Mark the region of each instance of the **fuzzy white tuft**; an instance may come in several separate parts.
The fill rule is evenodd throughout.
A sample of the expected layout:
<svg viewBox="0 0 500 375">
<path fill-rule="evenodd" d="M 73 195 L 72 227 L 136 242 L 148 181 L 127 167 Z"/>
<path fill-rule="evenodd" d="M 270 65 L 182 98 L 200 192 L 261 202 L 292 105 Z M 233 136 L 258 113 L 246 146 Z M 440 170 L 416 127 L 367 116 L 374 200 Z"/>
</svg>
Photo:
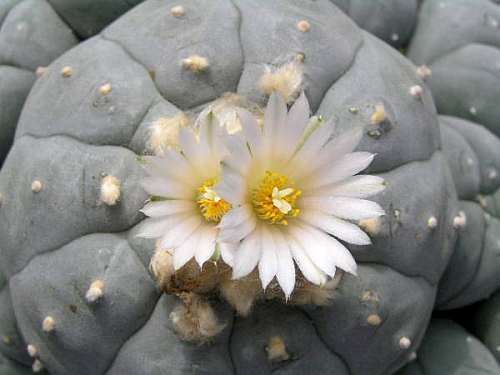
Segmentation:
<svg viewBox="0 0 500 375">
<path fill-rule="evenodd" d="M 185 14 L 185 10 L 183 6 L 177 5 L 179 6 L 173 6 L 170 10 L 171 15 L 175 17 L 181 17 Z"/>
<path fill-rule="evenodd" d="M 121 194 L 121 183 L 119 179 L 112 175 L 108 175 L 103 178 L 101 182 L 100 197 L 100 201 L 109 206 L 114 206 L 119 202 Z"/>
<path fill-rule="evenodd" d="M 311 27 L 310 23 L 306 20 L 302 20 L 297 23 L 297 29 L 302 32 L 307 32 L 309 31 Z"/>
<path fill-rule="evenodd" d="M 367 317 L 367 323 L 372 326 L 379 326 L 382 322 L 382 321 L 381 317 L 377 314 L 372 314 Z"/>
<path fill-rule="evenodd" d="M 423 94 L 423 90 L 422 86 L 418 85 L 413 85 L 415 86 L 411 86 L 409 90 L 410 95 L 411 95 L 417 98 L 421 98 Z"/>
<path fill-rule="evenodd" d="M 377 104 L 374 111 L 371 116 L 370 121 L 373 125 L 377 125 L 381 123 L 386 120 L 387 115 L 386 114 L 385 106 L 382 104 Z"/>
<path fill-rule="evenodd" d="M 422 65 L 417 68 L 416 72 L 419 77 L 424 80 L 428 78 L 432 75 L 432 70 L 426 65 Z"/>
<path fill-rule="evenodd" d="M 105 284 L 102 280 L 96 280 L 91 283 L 91 284 L 85 295 L 87 302 L 92 303 L 103 297 Z"/>
<path fill-rule="evenodd" d="M 411 344 L 412 344 L 410 339 L 407 337 L 404 336 L 400 338 L 399 343 L 400 348 L 405 350 L 410 348 Z"/>
<path fill-rule="evenodd" d="M 110 83 L 108 83 L 101 85 L 99 88 L 99 93 L 104 96 L 105 96 L 111 93 L 112 89 L 112 87 Z"/>
<path fill-rule="evenodd" d="M 44 370 L 44 367 L 42 363 L 39 359 L 35 359 L 32 365 L 32 370 L 34 373 L 38 373 Z"/>
<path fill-rule="evenodd" d="M 175 272 L 172 254 L 167 250 L 161 248 L 157 246 L 156 250 L 150 262 L 150 269 L 153 275 L 157 281 L 159 286 L 163 289 L 168 286 L 172 276 Z"/>
<path fill-rule="evenodd" d="M 209 67 L 209 60 L 205 57 L 204 57 L 197 55 L 193 55 L 189 57 L 182 60 L 182 66 L 186 69 L 191 71 L 195 73 L 200 73 L 206 71 Z"/>
<path fill-rule="evenodd" d="M 43 185 L 41 181 L 39 180 L 34 180 L 31 185 L 31 189 L 34 193 L 38 193 L 43 190 Z"/>
<path fill-rule="evenodd" d="M 36 75 L 39 77 L 40 77 L 46 74 L 48 70 L 48 68 L 46 67 L 41 66 L 37 67 L 36 71 Z"/>
<path fill-rule="evenodd" d="M 192 293 L 184 293 L 180 296 L 184 303 L 178 305 L 170 314 L 170 318 L 176 332 L 181 339 L 188 342 L 203 343 L 208 341 L 220 333 L 223 329 L 224 325 L 219 323 L 215 313 L 213 309 L 208 302 L 204 301 L 199 295 Z"/>
<path fill-rule="evenodd" d="M 428 227 L 432 229 L 436 228 L 438 224 L 437 218 L 435 216 L 431 216 L 428 220 L 427 223 Z"/>
<path fill-rule="evenodd" d="M 34 358 L 38 356 L 38 349 L 32 344 L 28 344 L 27 347 L 27 351 L 29 356 Z"/>
<path fill-rule="evenodd" d="M 299 94 L 303 84 L 303 63 L 298 58 L 279 67 L 275 68 L 266 67 L 266 70 L 259 80 L 259 88 L 265 95 L 270 95 L 275 92 L 281 95 L 287 103 L 293 102 Z"/>
<path fill-rule="evenodd" d="M 281 362 L 290 359 L 290 356 L 286 349 L 285 343 L 282 337 L 278 336 L 274 336 L 269 339 L 268 346 L 267 344 L 266 348 L 268 360 L 272 362 Z"/>
<path fill-rule="evenodd" d="M 467 218 L 465 213 L 464 211 L 460 211 L 456 217 L 454 217 L 453 222 L 453 227 L 456 229 L 464 228 L 465 227 L 467 222 Z"/>
<path fill-rule="evenodd" d="M 148 149 L 152 151 L 156 155 L 162 156 L 167 150 L 179 148 L 179 137 L 180 129 L 187 126 L 189 123 L 189 118 L 182 112 L 172 117 L 161 117 L 152 123 L 149 129 L 149 137 L 147 145 Z"/>
<path fill-rule="evenodd" d="M 42 323 L 42 330 L 45 332 L 49 333 L 55 330 L 56 324 L 54 319 L 52 316 L 49 316 L 45 317 Z"/>
<path fill-rule="evenodd" d="M 66 66 L 62 68 L 61 73 L 64 78 L 68 78 L 72 76 L 74 72 L 72 67 L 68 66 Z"/>
</svg>

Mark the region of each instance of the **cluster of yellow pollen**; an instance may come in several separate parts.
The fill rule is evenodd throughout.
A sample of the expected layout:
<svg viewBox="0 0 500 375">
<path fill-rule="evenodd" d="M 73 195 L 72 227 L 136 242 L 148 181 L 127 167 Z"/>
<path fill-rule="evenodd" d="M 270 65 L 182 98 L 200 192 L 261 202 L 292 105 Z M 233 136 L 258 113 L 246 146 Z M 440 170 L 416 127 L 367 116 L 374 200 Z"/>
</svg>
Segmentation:
<svg viewBox="0 0 500 375">
<path fill-rule="evenodd" d="M 209 222 L 219 223 L 223 216 L 232 208 L 231 204 L 226 201 L 219 196 L 212 188 L 216 183 L 218 179 L 210 179 L 205 181 L 202 186 L 198 188 L 197 202 L 200 208 L 202 214 L 205 219 Z"/>
<path fill-rule="evenodd" d="M 286 176 L 270 171 L 266 171 L 265 175 L 260 184 L 252 193 L 252 204 L 257 215 L 260 219 L 268 221 L 273 224 L 289 225 L 287 218 L 299 216 L 300 211 L 296 206 L 296 202 L 302 192 L 292 187 L 293 183 L 289 181 Z"/>
</svg>

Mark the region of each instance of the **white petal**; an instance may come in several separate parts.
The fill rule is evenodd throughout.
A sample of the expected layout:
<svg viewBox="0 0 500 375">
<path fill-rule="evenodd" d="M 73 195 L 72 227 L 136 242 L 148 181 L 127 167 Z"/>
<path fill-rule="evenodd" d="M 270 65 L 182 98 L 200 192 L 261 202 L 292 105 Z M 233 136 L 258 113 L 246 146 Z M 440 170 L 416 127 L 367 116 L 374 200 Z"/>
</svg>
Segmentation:
<svg viewBox="0 0 500 375">
<path fill-rule="evenodd" d="M 163 156 L 144 156 L 145 163 L 144 164 L 144 168 L 149 175 L 153 177 L 163 177 L 176 180 L 176 181 L 192 187 L 197 188 L 200 182 L 196 175 L 195 171 L 187 161 L 183 155 L 176 151 L 172 150 L 167 150 Z"/>
<path fill-rule="evenodd" d="M 300 181 L 302 189 L 307 189 L 312 188 L 316 189 L 325 186 L 337 183 L 362 171 L 370 165 L 375 155 L 367 152 L 353 152 L 355 153 L 346 154 L 332 165 L 321 169 L 308 178 L 304 178 Z"/>
<path fill-rule="evenodd" d="M 174 180 L 169 179 L 165 178 L 155 177 L 147 177 L 142 180 L 141 184 L 144 189 L 148 194 L 161 197 L 175 199 L 182 199 L 191 200 L 195 197 L 195 192 L 192 188 Z"/>
<path fill-rule="evenodd" d="M 141 210 L 144 214 L 150 217 L 160 217 L 179 213 L 192 211 L 196 209 L 196 205 L 193 201 L 183 200 L 167 200 L 165 201 L 151 202 L 145 205 Z"/>
<path fill-rule="evenodd" d="M 317 267 L 314 264 L 301 246 L 291 236 L 287 236 L 287 241 L 289 245 L 292 255 L 300 270 L 306 279 L 312 283 L 316 285 L 322 285 L 326 283 L 327 279 L 326 274 Z"/>
<path fill-rule="evenodd" d="M 202 219 L 200 215 L 194 215 L 187 218 L 171 228 L 165 235 L 161 238 L 159 246 L 162 248 L 175 248 L 181 246 L 184 242 L 202 223 Z"/>
<path fill-rule="evenodd" d="M 256 155 L 262 153 L 263 143 L 263 134 L 261 129 L 257 122 L 255 117 L 248 111 L 240 108 L 237 109 L 238 116 L 242 124 L 244 134 L 252 153 Z"/>
<path fill-rule="evenodd" d="M 257 224 L 257 220 L 253 215 L 247 219 L 236 226 L 224 228 L 220 230 L 219 236 L 219 240 L 225 242 L 238 242 L 243 239 L 252 232 L 255 228 Z"/>
<path fill-rule="evenodd" d="M 335 197 L 320 198 L 314 197 L 306 197 L 301 200 L 301 205 L 306 208 L 316 209 L 338 217 L 350 220 L 360 220 L 378 217 L 384 215 L 385 213 L 384 209 L 377 203 L 369 200 L 353 198 Z"/>
<path fill-rule="evenodd" d="M 303 91 L 301 94 L 292 107 L 291 107 L 287 117 L 287 122 L 284 133 L 282 136 L 282 140 L 284 144 L 288 145 L 288 157 L 292 154 L 299 142 L 304 132 L 309 120 L 310 112 L 310 106 Z"/>
<path fill-rule="evenodd" d="M 183 220 L 193 215 L 190 213 L 179 213 L 167 217 L 161 218 L 151 218 L 143 220 L 139 225 L 136 236 L 144 238 L 156 238 L 160 237 L 164 235 L 178 222 Z"/>
<path fill-rule="evenodd" d="M 284 129 L 287 117 L 287 109 L 285 101 L 281 95 L 273 93 L 270 97 L 265 110 L 264 117 L 264 126 L 263 130 L 264 138 L 264 146 L 266 155 L 271 156 L 276 150 L 274 149 L 282 144 L 280 137 Z"/>
<path fill-rule="evenodd" d="M 335 275 L 336 269 L 335 271 L 336 260 L 334 254 L 322 238 L 313 231 L 311 227 L 303 226 L 305 227 L 299 226 L 296 222 L 288 228 L 290 234 L 300 245 L 305 251 L 308 256 L 319 269 L 328 275 L 332 277 Z"/>
<path fill-rule="evenodd" d="M 344 132 L 334 138 L 324 145 L 324 146 L 319 154 L 314 166 L 313 170 L 320 167 L 332 165 L 332 164 L 345 155 L 354 151 L 363 137 L 363 128 L 359 127 Z"/>
<path fill-rule="evenodd" d="M 378 176 L 366 175 L 356 175 L 348 178 L 338 183 L 330 185 L 317 189 L 311 189 L 303 192 L 303 196 L 332 196 L 358 198 L 366 198 L 377 194 L 385 189 L 384 179 Z"/>
<path fill-rule="evenodd" d="M 200 232 L 194 232 L 191 236 L 187 238 L 185 242 L 178 248 L 174 249 L 173 258 L 174 268 L 176 271 L 186 264 L 194 255 L 196 251 L 198 242 L 200 237 Z"/>
<path fill-rule="evenodd" d="M 211 258 L 214 253 L 216 244 L 217 230 L 216 226 L 209 224 L 205 224 L 200 231 L 200 238 L 198 242 L 197 248 L 195 252 L 195 258 L 201 269 L 206 261 Z"/>
<path fill-rule="evenodd" d="M 241 278 L 251 273 L 257 265 L 261 257 L 261 232 L 257 229 L 244 239 L 234 254 L 234 264 L 232 278 L 237 279 Z"/>
<path fill-rule="evenodd" d="M 300 218 L 310 224 L 346 242 L 357 245 L 367 245 L 371 244 L 371 241 L 367 234 L 356 225 L 334 217 L 320 211 L 307 209 L 301 212 Z"/>
<path fill-rule="evenodd" d="M 225 228 L 234 227 L 239 225 L 253 216 L 253 211 L 249 204 L 244 204 L 244 205 L 232 209 L 225 215 L 223 217 L 221 221 L 217 227 L 224 229 Z"/>
<path fill-rule="evenodd" d="M 319 125 L 317 129 L 312 132 L 312 133 L 301 147 L 296 153 L 293 159 L 295 161 L 300 165 L 314 165 L 314 160 L 318 155 L 321 149 L 329 139 L 334 129 L 333 122 L 329 121 L 329 122 Z"/>
<path fill-rule="evenodd" d="M 239 248 L 240 244 L 238 243 L 231 243 L 219 242 L 218 244 L 220 252 L 222 259 L 225 263 L 231 267 L 234 267 L 234 263 L 235 253 L 238 248 Z"/>
<path fill-rule="evenodd" d="M 240 175 L 235 173 L 230 169 L 229 169 L 224 166 L 223 169 L 221 181 L 219 184 L 214 187 L 214 190 L 225 200 L 230 203 L 234 206 L 240 205 L 244 203 L 247 193 L 247 189 L 246 180 Z"/>
<path fill-rule="evenodd" d="M 269 230 L 263 225 L 260 232 L 261 236 L 261 250 L 262 252 L 258 266 L 259 271 L 259 275 L 263 289 L 265 289 L 275 276 L 277 272 L 278 267 L 278 263 L 275 244 L 272 236 Z"/>
<path fill-rule="evenodd" d="M 243 176 L 246 176 L 252 159 L 247 146 L 246 142 L 241 133 L 235 133 L 237 134 L 229 135 L 225 136 L 225 145 L 228 151 L 228 155 L 223 159 L 223 163 L 230 168 Z"/>
<path fill-rule="evenodd" d="M 295 284 L 295 268 L 290 250 L 288 245 L 281 231 L 277 228 L 273 228 L 272 231 L 273 238 L 276 246 L 276 252 L 278 261 L 278 265 L 276 277 L 279 284 L 285 295 L 286 300 L 288 300 L 293 291 Z"/>
</svg>

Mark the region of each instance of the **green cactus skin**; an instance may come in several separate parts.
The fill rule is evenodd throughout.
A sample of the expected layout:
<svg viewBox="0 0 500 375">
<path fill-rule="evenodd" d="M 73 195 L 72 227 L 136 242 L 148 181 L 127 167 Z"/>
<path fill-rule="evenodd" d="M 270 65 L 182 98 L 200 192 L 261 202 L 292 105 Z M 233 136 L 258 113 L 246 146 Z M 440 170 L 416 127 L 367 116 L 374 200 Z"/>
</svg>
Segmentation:
<svg viewBox="0 0 500 375">
<path fill-rule="evenodd" d="M 437 299 L 437 308 L 448 309 L 462 307 L 488 297 L 500 286 L 500 277 L 498 273 L 500 248 L 500 213 L 499 209 L 500 169 L 500 114 L 497 99 L 499 95 L 500 49 L 500 6 L 489 0 L 428 0 L 423 3 L 415 35 L 411 43 L 408 56 L 417 64 L 428 64 L 433 74 L 426 80 L 435 99 L 438 112 L 444 116 L 440 118 L 443 148 L 451 168 L 459 199 L 459 207 L 467 216 L 467 225 L 459 234 L 456 251 L 440 284 Z"/>
<path fill-rule="evenodd" d="M 491 298 L 479 305 L 472 321 L 472 328 L 477 337 L 488 347 L 495 357 L 498 363 L 500 363 L 500 292 L 497 291 Z"/>
<path fill-rule="evenodd" d="M 434 319 L 431 323 L 420 348 L 417 354 L 416 360 L 398 373 L 398 375 L 472 375 L 478 374 L 495 375 L 500 373 L 500 368 L 489 350 L 476 338 L 472 336 L 459 325 L 449 320 Z"/>
<path fill-rule="evenodd" d="M 416 23 L 418 12 L 418 0 L 330 0 L 347 14 L 362 28 L 378 37 L 395 48 L 402 48 L 406 47 L 409 41 Z"/>
<path fill-rule="evenodd" d="M 410 95 L 410 87 L 423 84 L 412 64 L 390 47 L 359 28 L 328 0 L 311 2 L 254 0 L 172 1 L 148 0 L 112 24 L 99 35 L 80 44 L 55 61 L 47 73 L 37 81 L 26 102 L 11 151 L 0 173 L 0 192 L 4 198 L 0 211 L 0 266 L 9 282 L 13 310 L 24 341 L 37 346 L 42 363 L 53 375 L 80 374 L 181 374 L 199 372 L 218 375 L 277 372 L 286 374 L 335 372 L 337 374 L 390 375 L 410 360 L 410 354 L 418 347 L 430 318 L 439 281 L 452 253 L 457 231 L 452 224 L 457 215 L 455 187 L 441 147 L 438 121 L 432 99 L 426 89 L 420 97 Z M 153 242 L 135 238 L 135 228 L 141 217 L 138 212 L 147 197 L 137 184 L 143 175 L 136 159 L 146 148 L 146 131 L 156 116 L 193 110 L 232 90 L 264 105 L 266 99 L 256 86 L 267 64 L 281 65 L 300 54 L 304 57 L 304 87 L 315 114 L 335 118 L 339 132 L 358 125 L 368 126 L 359 149 L 378 153 L 368 173 L 383 175 L 389 186 L 375 198 L 388 212 L 372 230 L 372 247 L 350 247 L 359 265 L 359 277 L 344 276 L 331 307 L 300 308 L 270 304 L 258 305 L 249 319 L 237 316 L 222 302 L 214 305 L 227 329 L 210 345 L 198 346 L 181 342 L 174 333 L 168 315 L 175 303 L 173 296 L 160 296 L 146 270 L 154 247 Z M 104 175 L 114 175 L 122 182 L 120 203 L 110 207 L 99 202 L 99 185 Z M 266 360 L 264 344 L 272 333 L 283 337 L 292 359 L 276 365 Z M 209 66 L 203 73 L 184 70 L 181 60 L 195 54 L 208 58 Z M 103 296 L 91 304 L 85 299 L 86 291 L 96 278 L 105 281 Z M 375 124 L 369 121 L 377 105 L 384 105 L 387 118 Z M 299 20 L 307 20 L 311 27 L 307 33 L 296 29 Z M 53 329 L 43 332 L 41 323 L 48 317 L 53 318 Z M 172 16 L 171 7 L 184 6 L 184 16 Z M 109 82 L 113 89 L 105 96 L 98 89 Z M 62 75 L 63 67 L 71 67 L 72 75 Z"/>
</svg>

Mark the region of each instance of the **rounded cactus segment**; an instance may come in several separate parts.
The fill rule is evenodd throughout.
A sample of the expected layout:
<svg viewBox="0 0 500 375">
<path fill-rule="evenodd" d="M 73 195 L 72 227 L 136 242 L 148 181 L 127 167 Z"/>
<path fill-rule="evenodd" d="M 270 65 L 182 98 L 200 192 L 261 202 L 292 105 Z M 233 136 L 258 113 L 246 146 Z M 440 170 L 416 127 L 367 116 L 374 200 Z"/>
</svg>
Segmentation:
<svg viewBox="0 0 500 375">
<path fill-rule="evenodd" d="M 376 36 L 396 48 L 402 48 L 406 46 L 409 41 L 416 23 L 419 3 L 419 0 L 373 0 L 369 1 L 363 0 L 330 0 L 347 14 L 362 28 Z"/>
<path fill-rule="evenodd" d="M 414 362 L 396 374 L 401 375 L 431 375 L 454 374 L 479 374 L 492 375 L 500 373 L 500 368 L 491 353 L 479 340 L 472 336 L 461 327 L 452 321 L 436 319 L 432 321 L 421 345 Z"/>
<path fill-rule="evenodd" d="M 72 31 L 57 14 L 46 0 L 25 0 L 16 5 L 9 13 L 3 23 L 0 35 L 0 64 L 11 65 L 34 71 L 39 66 L 46 66 L 68 49 L 76 45 L 78 41 Z M 20 44 L 24 48 L 18 48 Z"/>
<path fill-rule="evenodd" d="M 409 94 L 411 86 L 425 86 L 415 67 L 370 34 L 363 32 L 328 0 L 309 2 L 252 0 L 182 1 L 147 0 L 95 37 L 58 58 L 38 80 L 23 111 L 14 146 L 0 173 L 0 190 L 5 199 L 0 211 L 0 263 L 10 281 L 15 316 L 24 339 L 39 350 L 36 358 L 54 375 L 102 373 L 173 374 L 200 372 L 216 375 L 250 372 L 256 366 L 264 375 L 272 372 L 321 374 L 335 369 L 339 374 L 366 375 L 387 375 L 404 365 L 419 345 L 431 313 L 438 283 L 449 260 L 457 232 L 452 221 L 458 214 L 453 180 L 441 147 L 437 117 L 428 89 L 418 99 Z M 179 300 L 172 296 L 161 296 L 147 270 L 167 284 L 172 280 L 172 260 L 163 248 L 155 252 L 155 241 L 137 238 L 142 207 L 148 196 L 140 187 L 146 155 L 180 149 L 174 138 L 185 127 L 198 127 L 193 120 L 202 110 L 221 120 L 221 131 L 239 132 L 243 126 L 236 107 L 248 109 L 260 122 L 267 96 L 260 83 L 267 72 L 273 77 L 269 92 L 283 86 L 290 106 L 303 88 L 315 114 L 336 123 L 335 136 L 357 127 L 362 128 L 359 151 L 378 153 L 369 171 L 384 178 L 387 186 L 372 199 L 382 206 L 387 215 L 359 223 L 369 234 L 372 247 L 350 246 L 350 250 L 359 265 L 357 277 L 339 274 L 324 287 L 290 296 L 290 301 L 321 306 L 299 308 L 257 299 L 264 293 L 253 286 L 254 295 L 240 297 L 229 282 L 222 291 L 230 302 L 240 301 L 236 318 L 228 305 L 208 294 L 202 297 L 214 314 L 196 304 L 176 311 Z M 201 317 L 216 317 L 223 330 L 200 347 L 182 340 L 182 332 L 199 334 Z M 206 70 L 196 72 L 183 67 L 182 60 L 197 55 L 210 62 Z M 41 323 L 48 315 L 54 318 L 55 328 L 50 334 L 42 330 Z M 40 180 L 45 188 L 37 195 L 29 189 L 33 180 Z M 214 268 L 222 264 L 217 252 L 206 266 Z M 305 19 L 311 27 L 306 33 L 296 27 Z M 175 6 L 182 6 L 184 13 L 178 17 L 171 12 Z M 113 176 L 121 183 L 106 185 L 105 177 Z M 63 67 L 72 67 L 72 74 L 65 78 L 62 74 Z M 202 326 L 214 328 L 210 318 Z"/>
<path fill-rule="evenodd" d="M 490 350 L 496 358 L 498 363 L 500 363 L 500 293 L 497 291 L 491 298 L 479 305 L 472 322 L 473 331 L 477 336 Z"/>
<path fill-rule="evenodd" d="M 78 374 L 101 373 L 109 366 L 120 347 L 131 335 L 145 323 L 154 307 L 158 294 L 153 281 L 127 242 L 123 235 L 103 234 L 95 234 L 83 237 L 66 245 L 61 248 L 37 257 L 19 273 L 12 277 L 10 282 L 14 308 L 23 336 L 29 342 L 37 348 L 38 354 L 37 358 L 54 374 Z M 88 305 L 86 297 L 88 282 L 93 279 L 102 279 L 106 281 L 106 297 L 97 304 Z M 53 332 L 47 335 L 47 328 L 55 328 Z M 64 268 L 65 272 L 54 272 Z M 38 322 L 43 321 L 43 328 Z M 38 298 L 31 298 L 34 294 Z"/>
</svg>

